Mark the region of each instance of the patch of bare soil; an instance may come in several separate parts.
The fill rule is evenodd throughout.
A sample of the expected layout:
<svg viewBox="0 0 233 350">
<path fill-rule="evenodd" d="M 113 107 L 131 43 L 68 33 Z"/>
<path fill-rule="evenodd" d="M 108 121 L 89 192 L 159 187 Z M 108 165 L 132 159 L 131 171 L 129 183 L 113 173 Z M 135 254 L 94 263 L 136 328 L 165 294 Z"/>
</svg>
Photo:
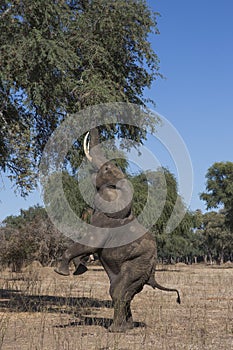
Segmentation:
<svg viewBox="0 0 233 350">
<path fill-rule="evenodd" d="M 233 268 L 233 263 L 230 261 L 228 261 L 222 265 L 225 267 L 226 269 L 226 267 L 231 268 Z"/>
<path fill-rule="evenodd" d="M 180 262 L 178 263 L 176 263 L 175 266 L 180 267 L 184 267 L 184 268 L 188 266 L 187 264 Z"/>
<path fill-rule="evenodd" d="M 21 274 L 15 274 L 8 271 L 2 272 L 0 276 L 0 350 L 80 350 L 84 349 L 93 350 L 151 350 L 182 350 L 228 350 L 232 348 L 233 340 L 233 269 L 226 268 L 214 269 L 209 267 L 189 266 L 185 268 L 176 265 L 165 269 L 159 268 L 157 275 L 158 282 L 166 286 L 178 288 L 181 292 L 182 302 L 179 306 L 176 302 L 176 294 L 164 292 L 145 286 L 142 292 L 135 297 L 132 303 L 132 308 L 135 324 L 133 329 L 124 333 L 109 333 L 107 328 L 112 322 L 113 312 L 111 300 L 108 293 L 109 283 L 107 276 L 100 266 L 90 266 L 88 272 L 80 276 L 63 277 L 54 273 L 52 268 L 43 268 L 37 265 L 25 271 Z"/>
</svg>

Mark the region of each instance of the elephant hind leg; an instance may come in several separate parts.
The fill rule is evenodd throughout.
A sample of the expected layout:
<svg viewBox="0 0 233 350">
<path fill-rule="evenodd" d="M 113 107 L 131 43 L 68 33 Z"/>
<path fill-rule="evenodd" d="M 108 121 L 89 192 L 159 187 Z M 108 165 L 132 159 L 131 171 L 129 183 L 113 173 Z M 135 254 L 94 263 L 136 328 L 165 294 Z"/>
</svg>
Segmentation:
<svg viewBox="0 0 233 350">
<path fill-rule="evenodd" d="M 109 331 L 114 332 L 124 332 L 129 329 L 133 329 L 133 319 L 131 310 L 130 305 L 133 298 L 135 294 L 139 293 L 143 288 L 144 282 L 139 278 L 132 278 L 131 273 L 120 273 L 116 278 L 111 284 L 110 289 L 110 294 L 112 298 L 114 305 L 114 315 L 113 324 L 109 327 Z"/>
<path fill-rule="evenodd" d="M 127 323 L 128 323 L 133 325 L 133 319 L 131 309 L 131 305 L 130 307 L 131 302 L 127 302 L 129 303 L 126 303 L 126 319 Z"/>
<path fill-rule="evenodd" d="M 114 302 L 114 319 L 112 325 L 107 329 L 111 332 L 124 332 L 133 328 L 134 327 L 133 322 L 132 314 L 130 306 L 130 301 L 126 302 L 123 300 L 118 300 Z"/>
</svg>

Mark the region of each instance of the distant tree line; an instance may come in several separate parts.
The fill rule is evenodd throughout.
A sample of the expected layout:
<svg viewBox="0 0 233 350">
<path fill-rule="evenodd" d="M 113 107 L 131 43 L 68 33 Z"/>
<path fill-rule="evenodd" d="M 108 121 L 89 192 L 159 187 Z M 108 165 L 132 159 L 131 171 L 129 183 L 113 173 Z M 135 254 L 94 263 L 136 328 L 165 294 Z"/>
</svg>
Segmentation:
<svg viewBox="0 0 233 350">
<path fill-rule="evenodd" d="M 201 194 L 201 198 L 207 201 L 210 209 L 213 205 L 223 205 L 220 210 L 203 213 L 199 210 L 192 212 L 186 209 L 182 199 L 178 193 L 176 177 L 167 169 L 163 168 L 153 171 L 149 171 L 145 174 L 127 175 L 134 188 L 133 209 L 135 216 L 139 215 L 144 224 L 151 221 L 151 211 L 143 211 L 149 192 L 152 199 L 150 204 L 152 211 L 161 210 L 158 204 L 166 189 L 165 201 L 158 219 L 150 229 L 157 242 L 159 262 L 170 263 L 183 262 L 188 264 L 200 262 L 221 264 L 227 261 L 233 261 L 233 239 L 230 202 L 229 197 L 232 187 L 231 177 L 233 173 L 233 163 L 215 163 L 207 172 L 207 192 Z M 72 241 L 60 233 L 54 226 L 50 220 L 45 209 L 39 206 L 35 206 L 21 212 L 19 216 L 10 216 L 5 219 L 0 230 L 0 241 L 1 245 L 0 262 L 2 267 L 10 266 L 13 271 L 20 271 L 22 267 L 36 259 L 44 266 L 51 266 Z M 90 216 L 90 208 L 84 200 L 79 190 L 79 184 L 77 178 L 64 171 L 63 178 L 63 187 L 69 203 L 78 216 L 88 221 Z M 178 198 L 181 211 L 186 210 L 186 214 L 176 229 L 168 234 L 165 229 Z M 55 207 L 59 205 L 59 191 L 55 186 L 53 190 L 57 191 L 50 205 Z M 218 174 L 221 169 L 222 175 Z M 215 170 L 214 176 L 212 170 Z"/>
</svg>

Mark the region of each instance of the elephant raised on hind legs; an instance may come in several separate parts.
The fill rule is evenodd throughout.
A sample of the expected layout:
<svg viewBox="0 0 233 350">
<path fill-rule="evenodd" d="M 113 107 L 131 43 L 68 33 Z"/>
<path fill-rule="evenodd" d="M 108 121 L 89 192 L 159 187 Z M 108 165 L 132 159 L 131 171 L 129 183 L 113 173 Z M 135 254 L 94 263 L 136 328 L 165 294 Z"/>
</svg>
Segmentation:
<svg viewBox="0 0 233 350">
<path fill-rule="evenodd" d="M 147 232 L 140 235 L 137 231 L 138 227 L 134 220 L 134 217 L 131 210 L 132 204 L 129 198 L 132 198 L 131 188 L 128 186 L 125 176 L 117 166 L 103 158 L 102 154 L 89 151 L 84 143 L 85 153 L 88 158 L 97 168 L 95 183 L 97 192 L 95 199 L 95 206 L 91 221 L 91 225 L 97 228 L 108 228 L 108 234 L 103 236 L 99 245 L 95 247 L 79 243 L 75 243 L 68 249 L 64 253 L 55 271 L 63 275 L 69 275 L 69 264 L 71 260 L 78 257 L 81 259 L 86 256 L 96 253 L 108 276 L 110 281 L 110 294 L 113 301 L 114 309 L 114 316 L 112 325 L 109 327 L 109 331 L 116 332 L 123 332 L 133 327 L 133 320 L 130 305 L 134 296 L 141 291 L 146 284 L 164 291 L 171 291 L 177 293 L 177 302 L 180 303 L 180 296 L 178 290 L 163 287 L 156 282 L 154 277 L 157 254 L 156 245 L 155 241 L 151 233 Z M 117 237 L 118 243 L 123 243 L 116 246 L 116 237 L 115 228 L 119 228 L 124 234 Z M 91 135 L 92 145 L 96 143 L 96 130 L 92 130 Z M 107 209 L 108 205 L 115 205 L 115 209 L 110 212 Z M 125 243 L 125 237 L 130 237 L 129 243 Z"/>
</svg>

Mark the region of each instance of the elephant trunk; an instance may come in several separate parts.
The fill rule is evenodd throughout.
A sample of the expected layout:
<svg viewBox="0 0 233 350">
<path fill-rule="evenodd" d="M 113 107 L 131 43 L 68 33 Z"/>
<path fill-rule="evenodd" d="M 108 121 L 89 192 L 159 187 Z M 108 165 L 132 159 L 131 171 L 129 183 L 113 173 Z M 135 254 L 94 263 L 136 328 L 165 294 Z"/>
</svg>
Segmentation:
<svg viewBox="0 0 233 350">
<path fill-rule="evenodd" d="M 104 164 L 109 161 L 104 157 L 104 156 L 99 146 L 99 133 L 97 128 L 94 128 L 89 132 L 85 135 L 84 142 L 84 151 L 85 155 L 90 162 L 94 166 L 98 169 Z M 90 142 L 87 142 L 87 140 L 90 135 Z"/>
</svg>

